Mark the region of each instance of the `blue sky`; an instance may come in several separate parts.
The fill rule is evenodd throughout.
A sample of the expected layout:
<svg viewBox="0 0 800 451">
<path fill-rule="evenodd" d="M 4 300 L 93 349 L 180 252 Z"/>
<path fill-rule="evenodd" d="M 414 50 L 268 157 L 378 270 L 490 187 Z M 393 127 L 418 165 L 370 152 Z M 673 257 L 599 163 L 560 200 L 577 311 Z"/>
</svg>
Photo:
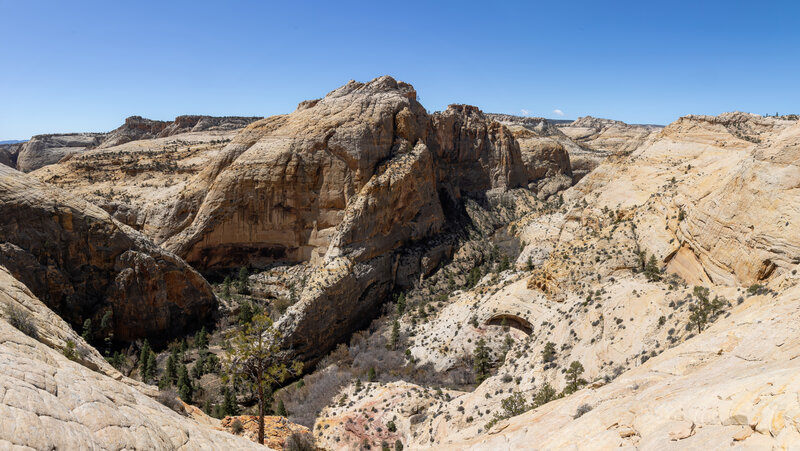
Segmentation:
<svg viewBox="0 0 800 451">
<path fill-rule="evenodd" d="M 421 102 L 432 112 L 452 103 L 473 103 L 485 111 L 551 117 L 574 118 L 588 114 L 639 123 L 668 123 L 687 113 L 716 114 L 733 109 L 758 113 L 800 113 L 800 1 L 715 1 L 625 2 L 621 1 L 473 2 L 297 2 L 210 2 L 22 1 L 0 0 L 0 139 L 23 139 L 38 133 L 112 130 L 131 114 L 167 120 L 181 114 L 239 115 L 265 116 L 292 111 L 301 100 L 319 97 L 352 79 L 365 81 L 386 73 L 415 85 Z"/>
</svg>

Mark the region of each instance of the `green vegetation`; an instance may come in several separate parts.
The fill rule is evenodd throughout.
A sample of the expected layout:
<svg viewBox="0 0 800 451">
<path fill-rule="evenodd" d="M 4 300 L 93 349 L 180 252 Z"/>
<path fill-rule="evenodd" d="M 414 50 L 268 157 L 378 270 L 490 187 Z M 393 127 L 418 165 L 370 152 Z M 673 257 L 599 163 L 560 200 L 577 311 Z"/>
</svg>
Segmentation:
<svg viewBox="0 0 800 451">
<path fill-rule="evenodd" d="M 252 321 L 230 336 L 228 353 L 225 364 L 226 372 L 225 379 L 231 379 L 237 385 L 245 386 L 257 395 L 259 424 L 258 442 L 264 444 L 264 417 L 267 405 L 267 401 L 272 392 L 272 387 L 280 384 L 292 375 L 299 375 L 302 369 L 302 364 L 298 362 L 290 366 L 283 363 L 280 354 L 280 343 L 281 335 L 279 331 L 273 327 L 272 320 L 266 315 L 262 313 L 253 316 Z"/>
<path fill-rule="evenodd" d="M 705 287 L 695 286 L 693 294 L 697 298 L 697 302 L 690 307 L 689 325 L 697 327 L 699 334 L 705 328 L 708 322 L 720 312 L 726 303 L 726 301 L 718 296 L 713 300 L 709 301 L 709 289 Z"/>
<path fill-rule="evenodd" d="M 584 367 L 581 363 L 577 361 L 573 361 L 570 365 L 566 372 L 566 376 L 567 384 L 564 390 L 564 394 L 567 395 L 573 393 L 577 390 L 588 382 L 580 377 L 584 371 Z"/>
<path fill-rule="evenodd" d="M 489 350 L 484 339 L 482 338 L 477 342 L 473 357 L 473 367 L 475 374 L 475 382 L 479 385 L 490 376 L 490 355 Z"/>
<path fill-rule="evenodd" d="M 542 359 L 545 364 L 550 363 L 554 361 L 556 357 L 556 353 L 555 344 L 552 342 L 547 342 L 542 352 Z"/>
</svg>

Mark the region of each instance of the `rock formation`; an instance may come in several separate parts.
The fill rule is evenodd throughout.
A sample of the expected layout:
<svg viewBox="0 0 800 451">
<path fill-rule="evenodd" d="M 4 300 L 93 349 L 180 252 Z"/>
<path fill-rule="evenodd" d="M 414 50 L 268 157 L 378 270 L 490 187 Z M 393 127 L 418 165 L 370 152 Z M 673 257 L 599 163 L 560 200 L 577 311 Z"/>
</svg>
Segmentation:
<svg viewBox="0 0 800 451">
<path fill-rule="evenodd" d="M 578 145 L 577 149 L 570 149 L 570 153 L 573 169 L 577 173 L 576 181 L 590 172 L 610 156 L 627 154 L 637 149 L 650 137 L 663 127 L 655 125 L 633 125 L 618 121 L 587 116 L 578 119 L 571 123 L 558 125 L 559 130 Z"/>
<path fill-rule="evenodd" d="M 4 241 L 0 244 L 0 262 L 38 297 L 70 323 L 78 327 L 89 317 L 97 325 L 109 311 L 115 340 L 126 342 L 149 336 L 154 342 L 162 342 L 173 336 L 184 333 L 208 320 L 216 307 L 216 300 L 207 282 L 178 257 L 157 247 L 144 236 L 112 219 L 106 212 L 83 200 L 3 165 L 0 169 L 0 235 Z"/>
<path fill-rule="evenodd" d="M 412 395 L 397 397 L 395 383 L 369 385 L 357 395 L 350 386 L 342 391 L 353 403 L 328 406 L 314 428 L 324 443 L 381 443 L 387 420 L 393 418 L 400 440 L 411 449 L 469 449 L 534 447 L 543 449 L 582 448 L 588 442 L 598 449 L 628 446 L 647 448 L 719 448 L 733 443 L 748 448 L 790 447 L 800 439 L 800 427 L 786 419 L 797 415 L 795 355 L 800 346 L 791 331 L 797 315 L 799 249 L 796 237 L 795 155 L 800 149 L 800 122 L 733 112 L 716 117 L 686 116 L 652 136 L 629 155 L 607 160 L 563 194 L 564 204 L 538 211 L 517 222 L 519 238 L 527 244 L 513 269 L 482 279 L 472 290 L 456 291 L 427 321 L 412 312 L 399 318 L 411 358 L 418 367 L 430 364 L 438 371 L 453 371 L 473 355 L 478 338 L 487 340 L 497 371 L 473 392 L 433 392 L 429 387 L 407 384 L 401 390 Z M 582 363 L 587 387 L 516 417 L 491 421 L 505 411 L 503 401 L 516 392 L 529 404 L 546 383 L 560 392 L 567 382 L 564 370 L 574 361 Z M 692 314 L 701 305 L 694 285 L 705 286 L 720 304 L 705 326 L 699 326 Z M 506 321 L 507 330 L 493 319 L 511 317 L 525 328 Z M 647 256 L 654 256 L 655 274 L 645 267 Z M 554 343 L 552 358 L 543 358 L 547 343 Z"/>
<path fill-rule="evenodd" d="M 0 449 L 266 449 L 245 439 L 215 430 L 174 411 L 151 398 L 157 396 L 157 389 L 123 377 L 111 367 L 65 323 L 10 275 L 4 268 L 0 267 L 0 356 L 3 362 L 0 371 Z M 75 361 L 69 359 L 61 352 L 68 340 L 76 344 Z M 13 308 L 24 313 L 9 316 Z M 23 323 L 28 335 L 19 330 Z"/>
<path fill-rule="evenodd" d="M 10 144 L 0 144 L 0 164 L 2 164 L 11 167 L 16 167 L 17 162 L 17 158 L 23 143 L 12 143 Z"/>
<path fill-rule="evenodd" d="M 17 159 L 17 168 L 24 172 L 29 172 L 47 165 L 56 163 L 64 157 L 85 151 L 88 148 L 94 147 L 100 144 L 105 136 L 101 133 L 76 133 L 74 134 L 52 135 L 36 135 L 23 144 Z"/>
<path fill-rule="evenodd" d="M 94 148 L 107 148 L 133 141 L 163 137 L 167 137 L 190 132 L 217 131 L 225 131 L 239 129 L 260 118 L 254 117 L 216 117 L 195 115 L 193 116 L 179 116 L 173 121 L 160 121 L 147 119 L 137 116 L 128 117 L 122 126 L 108 133 L 85 133 L 42 135 L 35 136 L 21 146 L 16 168 L 24 172 L 29 172 L 56 163 L 66 157 L 73 156 Z"/>
<path fill-rule="evenodd" d="M 351 82 L 320 99 L 301 103 L 294 113 L 254 122 L 233 137 L 226 131 L 214 133 L 185 132 L 179 141 L 160 138 L 98 148 L 35 172 L 36 177 L 82 194 L 127 224 L 147 234 L 203 272 L 249 266 L 262 267 L 276 263 L 291 264 L 307 262 L 320 268 L 301 296 L 302 301 L 283 322 L 293 347 L 310 362 L 373 316 L 378 306 L 396 286 L 410 286 L 417 274 L 449 255 L 452 248 L 437 237 L 461 214 L 463 198 L 486 199 L 511 188 L 534 186 L 547 196 L 569 184 L 569 161 L 561 148 L 534 149 L 523 159 L 517 140 L 507 128 L 490 119 L 474 106 L 453 105 L 443 112 L 429 115 L 417 101 L 413 86 L 383 76 L 368 83 Z M 164 134 L 162 125 L 133 118 L 125 124 L 126 133 Z M 172 160 L 177 168 L 163 165 L 165 158 Z"/>
</svg>

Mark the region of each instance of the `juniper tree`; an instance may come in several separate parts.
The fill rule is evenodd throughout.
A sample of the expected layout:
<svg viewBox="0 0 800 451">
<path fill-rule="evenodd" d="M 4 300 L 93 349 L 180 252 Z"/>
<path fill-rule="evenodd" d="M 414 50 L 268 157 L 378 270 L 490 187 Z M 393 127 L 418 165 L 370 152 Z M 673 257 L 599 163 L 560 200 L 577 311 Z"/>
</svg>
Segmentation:
<svg viewBox="0 0 800 451">
<path fill-rule="evenodd" d="M 586 381 L 579 376 L 584 372 L 584 368 L 581 363 L 577 361 L 573 361 L 570 365 L 566 372 L 566 376 L 567 384 L 564 390 L 565 394 L 570 394 L 575 392 L 582 386 L 586 384 Z"/>
<path fill-rule="evenodd" d="M 542 352 L 542 358 L 544 363 L 549 363 L 555 360 L 556 355 L 555 344 L 552 342 L 547 342 Z"/>
</svg>

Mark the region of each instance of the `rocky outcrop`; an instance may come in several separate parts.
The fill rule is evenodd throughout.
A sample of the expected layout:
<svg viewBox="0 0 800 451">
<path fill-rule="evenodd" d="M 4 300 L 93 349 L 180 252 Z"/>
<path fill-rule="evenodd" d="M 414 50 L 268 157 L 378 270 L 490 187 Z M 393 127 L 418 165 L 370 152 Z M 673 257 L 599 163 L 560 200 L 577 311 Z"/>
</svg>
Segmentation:
<svg viewBox="0 0 800 451">
<path fill-rule="evenodd" d="M 11 143 L 9 144 L 0 144 L 0 164 L 2 164 L 11 167 L 16 167 L 18 155 L 24 143 Z"/>
<path fill-rule="evenodd" d="M 356 395 L 351 386 L 342 391 L 353 405 L 331 404 L 315 424 L 315 433 L 323 443 L 380 443 L 385 432 L 361 426 L 397 416 L 396 427 L 407 449 L 470 449 L 539 447 L 543 449 L 632 447 L 649 449 L 718 448 L 732 444 L 754 449 L 790 447 L 800 440 L 800 429 L 788 419 L 798 415 L 796 355 L 800 346 L 792 331 L 800 313 L 797 301 L 800 291 L 796 186 L 800 122 L 731 112 L 717 117 L 687 116 L 649 138 L 631 154 L 608 159 L 562 195 L 564 203 L 552 204 L 515 222 L 519 239 L 526 243 L 514 269 L 485 276 L 474 288 L 454 291 L 431 315 L 399 314 L 400 334 L 416 368 L 431 367 L 442 374 L 458 371 L 474 354 L 477 340 L 485 339 L 495 373 L 472 392 L 432 395 L 431 387 L 408 384 L 401 390 L 412 395 L 397 398 L 393 383 L 367 385 Z M 572 362 L 580 362 L 587 387 L 518 416 L 490 421 L 506 412 L 504 401 L 517 392 L 521 401 L 531 404 L 545 383 L 559 392 L 567 386 L 566 373 Z M 691 313 L 700 306 L 694 285 L 708 287 L 711 299 L 720 298 L 719 310 L 700 328 Z M 522 319 L 523 329 L 506 320 L 506 330 L 494 320 L 498 317 Z M 657 270 L 649 276 L 643 261 L 652 255 Z M 554 344 L 552 357 L 543 357 L 547 342 Z M 392 332 L 385 327 L 374 333 L 386 337 Z"/>
<path fill-rule="evenodd" d="M 490 114 L 489 117 L 508 127 L 519 144 L 522 157 L 527 173 L 529 188 L 537 193 L 539 197 L 544 199 L 572 185 L 573 181 L 577 181 L 583 174 L 577 176 L 573 174 L 570 158 L 573 153 L 578 154 L 582 152 L 581 147 L 561 132 L 557 126 L 544 118 L 522 117 L 510 115 Z"/>
<path fill-rule="evenodd" d="M 250 126 L 226 147 L 224 156 L 204 174 L 210 186 L 191 225 L 166 241 L 167 246 L 199 268 L 231 267 L 244 264 L 263 265 L 278 261 L 293 263 L 318 259 L 325 253 L 348 207 L 372 178 L 386 171 L 386 162 L 410 153 L 428 163 L 420 162 L 421 167 L 431 168 L 433 175 L 423 171 L 419 175 L 430 190 L 428 195 L 439 194 L 439 189 L 455 202 L 464 194 L 483 192 L 488 189 L 519 186 L 527 182 L 517 144 L 506 128 L 487 120 L 475 107 L 455 106 L 430 117 L 416 100 L 413 87 L 385 76 L 366 84 L 352 82 L 330 93 L 323 99 L 303 103 L 291 115 L 266 119 Z M 197 198 L 197 192 L 186 192 L 185 198 Z"/>
<path fill-rule="evenodd" d="M 559 130 L 578 145 L 577 149 L 570 149 L 570 155 L 576 182 L 603 162 L 607 157 L 628 154 L 638 148 L 664 127 L 656 125 L 632 125 L 619 121 L 586 116 L 567 124 L 558 124 Z"/>
<path fill-rule="evenodd" d="M 287 449 L 287 444 L 291 446 L 288 442 L 292 436 L 296 434 L 303 437 L 309 443 L 313 443 L 314 441 L 310 430 L 304 426 L 289 422 L 285 418 L 278 416 L 264 416 L 264 434 L 265 438 L 264 443 L 267 447 L 274 449 Z M 258 416 L 242 415 L 243 416 L 224 417 L 221 422 L 221 427 L 226 431 L 232 434 L 236 433 L 233 426 L 237 421 L 241 424 L 242 430 L 239 434 L 254 442 L 258 441 Z"/>
<path fill-rule="evenodd" d="M 157 247 L 144 236 L 112 219 L 107 213 L 87 202 L 8 167 L 2 166 L 0 172 L 0 263 L 4 265 L 38 297 L 70 323 L 78 328 L 89 317 L 96 326 L 109 313 L 115 340 L 127 342 L 146 337 L 155 342 L 163 342 L 176 335 L 185 333 L 208 320 L 216 307 L 216 300 L 208 284 L 201 276 L 178 257 Z"/>
<path fill-rule="evenodd" d="M 261 118 L 255 117 L 216 117 L 195 115 L 193 116 L 179 116 L 173 121 L 162 121 L 147 119 L 137 116 L 128 117 L 122 126 L 108 133 L 85 133 L 42 135 L 35 136 L 22 145 L 17 162 L 16 168 L 24 172 L 30 172 L 94 148 L 109 148 L 132 141 L 167 137 L 190 132 L 216 132 L 240 129 Z"/>
<path fill-rule="evenodd" d="M 64 322 L 0 266 L 0 367 L 0 449 L 266 449 L 249 441 L 203 425 L 153 400 L 159 391 L 154 388 L 126 378 L 113 369 Z M 67 358 L 62 351 L 68 340 L 76 344 L 74 361 Z M 27 321 L 28 336 L 18 329 L 20 321 Z M 22 311 L 11 319 L 8 314 L 11 308 Z"/>
<path fill-rule="evenodd" d="M 82 152 L 89 148 L 95 147 L 101 143 L 104 138 L 105 134 L 101 133 L 78 133 L 74 134 L 52 135 L 36 135 L 23 144 L 17 159 L 17 168 L 24 172 L 29 172 L 50 164 L 56 163 L 65 157 Z"/>
<path fill-rule="evenodd" d="M 189 132 L 222 131 L 239 129 L 262 118 L 256 117 L 218 117 L 195 115 L 177 116 L 174 121 L 161 121 L 148 119 L 137 116 L 128 117 L 122 126 L 110 132 L 105 136 L 103 142 L 97 147 L 104 148 L 113 147 L 127 142 L 145 139 L 161 138 Z"/>
</svg>

